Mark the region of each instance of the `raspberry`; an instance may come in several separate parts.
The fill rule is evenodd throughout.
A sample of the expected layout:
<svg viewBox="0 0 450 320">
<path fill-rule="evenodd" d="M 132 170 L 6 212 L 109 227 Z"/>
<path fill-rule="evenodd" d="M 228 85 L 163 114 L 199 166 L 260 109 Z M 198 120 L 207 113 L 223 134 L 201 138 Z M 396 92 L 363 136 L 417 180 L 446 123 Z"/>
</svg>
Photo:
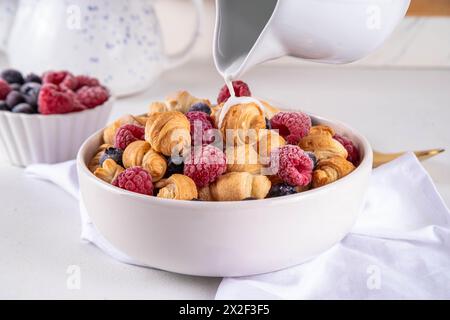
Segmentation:
<svg viewBox="0 0 450 320">
<path fill-rule="evenodd" d="M 145 130 L 143 127 L 131 124 L 127 124 L 122 126 L 117 130 L 115 137 L 115 142 L 114 146 L 120 149 L 125 150 L 128 145 L 133 142 L 139 140 L 144 140 Z"/>
<path fill-rule="evenodd" d="M 74 92 L 70 90 L 65 90 L 65 93 L 70 96 L 71 96 L 74 105 L 73 112 L 77 112 L 82 111 L 87 109 L 86 106 L 85 106 L 79 101 L 78 97 L 75 92 Z"/>
<path fill-rule="evenodd" d="M 5 100 L 10 91 L 12 90 L 8 83 L 2 79 L 0 79 L 0 100 Z"/>
<path fill-rule="evenodd" d="M 39 111 L 42 114 L 59 114 L 68 113 L 74 111 L 74 102 L 72 96 L 55 85 L 50 83 L 47 83 L 42 86 L 40 90 L 38 101 Z"/>
<path fill-rule="evenodd" d="M 199 111 L 191 111 L 185 114 L 190 123 L 190 131 L 192 139 L 192 145 L 197 144 L 195 145 L 204 144 L 209 144 L 214 141 L 214 137 L 210 131 L 213 127 L 213 121 L 210 116 L 203 112 Z"/>
<path fill-rule="evenodd" d="M 285 182 L 292 186 L 306 186 L 310 183 L 312 178 L 313 164 L 312 160 L 310 158 L 300 147 L 292 145 L 286 145 L 281 147 L 276 151 L 272 153 L 272 156 L 278 156 L 278 171 L 277 175 Z"/>
<path fill-rule="evenodd" d="M 232 82 L 236 97 L 247 96 L 251 96 L 251 94 L 250 90 L 248 86 L 245 82 L 238 80 Z M 228 88 L 225 84 L 221 89 L 218 96 L 217 100 L 218 104 L 223 103 L 221 102 L 226 102 L 230 96 L 230 93 Z"/>
<path fill-rule="evenodd" d="M 358 166 L 360 161 L 360 155 L 359 150 L 354 144 L 351 140 L 343 136 L 336 134 L 332 137 L 344 146 L 348 153 L 347 160 L 354 164 L 356 166 Z"/>
<path fill-rule="evenodd" d="M 98 79 L 91 77 L 83 75 L 78 75 L 80 76 L 76 76 L 77 83 L 77 87 L 76 90 L 77 90 L 85 86 L 89 87 L 93 87 L 100 86 L 100 83 Z"/>
<path fill-rule="evenodd" d="M 115 186 L 129 191 L 138 193 L 146 195 L 153 195 L 153 186 L 152 179 L 150 175 L 147 171 L 140 167 L 131 167 L 122 172 L 112 183 Z"/>
<path fill-rule="evenodd" d="M 105 88 L 101 86 L 97 86 L 93 87 L 84 86 L 76 92 L 79 101 L 88 108 L 93 108 L 102 104 L 107 101 L 109 97 L 109 93 L 108 92 Z"/>
<path fill-rule="evenodd" d="M 278 112 L 270 121 L 272 129 L 278 129 L 281 136 L 286 139 L 287 143 L 296 145 L 299 141 L 309 133 L 311 126 L 311 120 L 309 116 L 301 112 Z"/>
<path fill-rule="evenodd" d="M 184 174 L 192 179 L 199 188 L 203 187 L 213 182 L 226 171 L 226 158 L 224 153 L 219 149 L 211 145 L 206 145 L 192 150 L 185 162 L 184 169 Z"/>
<path fill-rule="evenodd" d="M 59 86 L 64 89 L 69 90 L 75 90 L 78 86 L 76 78 L 69 72 L 67 71 L 49 71 L 44 74 L 43 78 L 43 82 L 44 84 L 49 83 Z"/>
</svg>

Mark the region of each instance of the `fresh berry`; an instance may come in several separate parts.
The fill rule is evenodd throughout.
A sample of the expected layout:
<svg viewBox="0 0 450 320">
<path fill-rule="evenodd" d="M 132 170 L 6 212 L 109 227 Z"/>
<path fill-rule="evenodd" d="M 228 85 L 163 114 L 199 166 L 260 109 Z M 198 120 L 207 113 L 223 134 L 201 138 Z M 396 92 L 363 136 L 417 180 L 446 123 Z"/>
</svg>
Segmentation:
<svg viewBox="0 0 450 320">
<path fill-rule="evenodd" d="M 312 178 L 313 164 L 312 160 L 310 158 L 300 147 L 292 145 L 287 145 L 280 147 L 271 155 L 276 157 L 271 159 L 274 161 L 278 160 L 278 177 L 291 186 L 306 186 L 310 183 Z"/>
<path fill-rule="evenodd" d="M 238 80 L 232 82 L 233 88 L 235 92 L 235 96 L 238 97 L 247 96 L 251 96 L 251 94 L 250 90 L 248 86 L 245 82 Z M 218 96 L 217 100 L 218 104 L 222 103 L 227 101 L 230 96 L 230 93 L 228 88 L 225 84 L 221 89 Z"/>
<path fill-rule="evenodd" d="M 267 197 L 270 198 L 283 196 L 297 193 L 294 186 L 289 185 L 289 184 L 282 183 L 280 184 L 276 184 L 271 186 L 270 190 Z"/>
<path fill-rule="evenodd" d="M 191 111 L 185 114 L 190 123 L 190 132 L 192 139 L 192 145 L 211 144 L 214 140 L 214 136 L 210 130 L 213 129 L 213 121 L 209 115 L 203 112 L 199 111 Z"/>
<path fill-rule="evenodd" d="M 208 115 L 212 114 L 211 113 L 211 109 L 206 103 L 202 103 L 200 102 L 195 104 L 190 107 L 189 112 L 196 111 L 198 111 L 206 113 Z"/>
<path fill-rule="evenodd" d="M 24 96 L 28 104 L 32 106 L 37 108 L 38 99 L 41 86 L 41 84 L 34 82 L 28 82 L 30 83 L 25 83 L 21 88 L 21 92 Z"/>
<path fill-rule="evenodd" d="M 219 149 L 211 145 L 208 145 L 200 147 L 194 148 L 186 159 L 184 167 L 184 174 L 192 179 L 198 187 L 203 187 L 213 182 L 226 171 L 226 158 L 224 153 Z"/>
<path fill-rule="evenodd" d="M 21 84 L 15 83 L 11 84 L 10 85 L 10 86 L 13 92 L 14 91 L 20 92 Z"/>
<path fill-rule="evenodd" d="M 315 156 L 314 152 L 306 152 L 306 153 L 310 158 L 313 163 L 313 168 L 315 168 L 317 164 L 318 161 L 316 156 Z"/>
<path fill-rule="evenodd" d="M 271 123 L 272 129 L 278 129 L 281 136 L 286 139 L 288 144 L 296 144 L 304 137 L 309 133 L 311 126 L 311 120 L 309 116 L 301 112 L 279 112 L 271 119 Z"/>
<path fill-rule="evenodd" d="M 85 86 L 89 87 L 93 87 L 100 86 L 100 83 L 98 79 L 83 75 L 79 75 L 81 76 L 76 76 L 77 85 L 77 90 Z"/>
<path fill-rule="evenodd" d="M 114 160 L 117 164 L 123 166 L 122 158 L 123 154 L 123 150 L 122 150 L 118 148 L 110 147 L 106 149 L 103 154 L 99 161 L 100 167 L 106 159 L 110 159 Z"/>
<path fill-rule="evenodd" d="M 27 103 L 21 103 L 17 105 L 11 110 L 14 113 L 25 113 L 30 114 L 35 113 L 36 109 L 35 109 Z"/>
<path fill-rule="evenodd" d="M 272 128 L 270 121 L 268 118 L 265 118 L 266 125 L 266 129 L 271 130 Z"/>
<path fill-rule="evenodd" d="M 12 69 L 6 69 L 8 70 L 4 70 L 1 74 L 0 77 L 10 84 L 16 83 L 17 84 L 21 85 L 24 83 L 24 79 L 22 75 L 19 71 Z"/>
<path fill-rule="evenodd" d="M 69 75 L 69 78 L 74 78 L 74 77 L 70 72 L 66 71 L 47 71 L 43 76 L 42 82 L 45 84 L 50 83 L 59 86 Z"/>
<path fill-rule="evenodd" d="M 343 136 L 336 134 L 335 134 L 333 138 L 339 142 L 344 146 L 348 153 L 347 160 L 349 161 L 356 166 L 358 166 L 360 162 L 360 155 L 359 150 L 351 140 Z"/>
<path fill-rule="evenodd" d="M 105 88 L 101 86 L 97 86 L 93 87 L 84 86 L 76 92 L 79 101 L 88 108 L 93 108 L 102 104 L 107 101 L 109 97 L 109 93 L 108 92 Z"/>
<path fill-rule="evenodd" d="M 9 108 L 11 109 L 17 105 L 21 103 L 22 103 L 26 102 L 25 97 L 19 92 L 15 91 L 11 91 L 8 95 L 6 99 L 6 102 Z"/>
<path fill-rule="evenodd" d="M 41 114 L 61 114 L 68 113 L 74 111 L 74 102 L 72 96 L 60 88 L 56 85 L 50 83 L 46 83 L 41 87 L 38 99 L 38 109 Z"/>
<path fill-rule="evenodd" d="M 10 86 L 5 80 L 1 79 L 0 80 L 0 100 L 5 100 L 7 96 L 12 90 Z"/>
<path fill-rule="evenodd" d="M 184 168 L 184 164 L 181 158 L 181 161 L 177 161 L 175 160 L 170 157 L 168 160 L 166 173 L 165 174 L 165 178 L 167 178 L 174 174 L 183 174 Z"/>
<path fill-rule="evenodd" d="M 147 171 L 140 167 L 131 167 L 122 172 L 112 183 L 115 186 L 129 191 L 138 193 L 146 195 L 153 195 L 153 186 L 152 179 L 150 175 Z"/>
<path fill-rule="evenodd" d="M 42 78 L 39 76 L 33 73 L 29 73 L 25 78 L 25 82 L 28 83 L 37 83 L 42 84 Z"/>
<path fill-rule="evenodd" d="M 10 111 L 10 109 L 6 103 L 5 101 L 0 100 L 0 111 Z"/>
<path fill-rule="evenodd" d="M 120 149 L 125 150 L 128 145 L 133 142 L 139 140 L 144 140 L 145 131 L 144 127 L 139 126 L 137 125 L 129 124 L 125 124 L 118 129 L 115 136 L 115 142 L 114 146 Z"/>
</svg>

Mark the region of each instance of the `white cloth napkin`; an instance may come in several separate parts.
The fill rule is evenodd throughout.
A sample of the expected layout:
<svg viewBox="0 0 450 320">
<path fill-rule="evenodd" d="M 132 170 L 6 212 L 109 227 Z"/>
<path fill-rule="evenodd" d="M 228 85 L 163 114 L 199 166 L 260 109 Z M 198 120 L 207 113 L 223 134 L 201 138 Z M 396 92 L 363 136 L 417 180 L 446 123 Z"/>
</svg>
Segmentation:
<svg viewBox="0 0 450 320">
<path fill-rule="evenodd" d="M 280 271 L 262 275 L 236 278 L 225 278 L 220 285 L 215 299 L 401 299 L 405 298 L 426 299 L 450 299 L 450 212 L 441 198 L 429 176 L 413 154 L 408 154 L 375 170 L 372 176 L 365 207 L 352 232 L 342 241 L 311 261 Z M 50 181 L 58 185 L 78 199 L 78 185 L 74 160 L 65 163 L 53 165 L 31 165 L 26 170 L 27 174 Z M 81 202 L 82 238 L 93 243 L 113 257 L 125 263 L 139 264 L 112 246 L 97 232 Z"/>
</svg>

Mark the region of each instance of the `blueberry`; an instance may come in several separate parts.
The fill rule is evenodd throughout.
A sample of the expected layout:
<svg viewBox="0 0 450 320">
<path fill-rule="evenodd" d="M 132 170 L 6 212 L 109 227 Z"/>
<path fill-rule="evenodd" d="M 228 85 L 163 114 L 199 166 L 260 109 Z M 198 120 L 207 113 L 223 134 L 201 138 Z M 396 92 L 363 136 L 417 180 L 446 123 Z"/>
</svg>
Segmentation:
<svg viewBox="0 0 450 320">
<path fill-rule="evenodd" d="M 169 177 L 173 174 L 183 174 L 184 168 L 184 164 L 183 162 L 179 163 L 178 161 L 175 161 L 171 158 L 168 159 L 167 169 L 164 177 L 168 178 Z"/>
<path fill-rule="evenodd" d="M 10 84 L 10 89 L 11 87 L 12 91 L 15 91 L 20 92 L 21 85 L 17 83 L 12 83 L 14 84 Z"/>
<path fill-rule="evenodd" d="M 17 105 L 12 109 L 13 114 L 14 113 L 25 113 L 30 114 L 35 113 L 35 109 L 28 104 L 26 103 L 21 103 Z"/>
<path fill-rule="evenodd" d="M 5 101 L 0 101 L 0 111 L 10 111 L 10 110 L 8 106 Z"/>
<path fill-rule="evenodd" d="M 26 102 L 26 100 L 23 95 L 19 92 L 15 91 L 11 91 L 8 95 L 6 99 L 6 102 L 10 109 L 19 104 L 22 103 Z"/>
<path fill-rule="evenodd" d="M 313 168 L 315 168 L 317 164 L 317 162 L 318 162 L 316 157 L 314 153 L 312 152 L 307 152 L 305 153 L 309 156 L 313 163 Z"/>
<path fill-rule="evenodd" d="M 278 197 L 293 194 L 297 193 L 294 187 L 284 183 L 280 183 L 282 184 L 278 184 L 272 185 L 272 186 L 268 194 L 267 198 Z"/>
<path fill-rule="evenodd" d="M 29 73 L 25 78 L 25 82 L 28 83 L 37 83 L 41 84 L 42 82 L 42 81 L 41 77 L 33 73 Z"/>
<path fill-rule="evenodd" d="M 203 112 L 209 115 L 211 114 L 211 109 L 207 104 L 199 102 L 195 104 L 190 107 L 189 112 L 192 111 L 198 111 Z"/>
<path fill-rule="evenodd" d="M 265 118 L 266 125 L 266 129 L 267 129 L 271 130 L 272 129 L 270 121 L 268 118 Z"/>
<path fill-rule="evenodd" d="M 117 164 L 123 166 L 122 158 L 123 152 L 121 149 L 112 147 L 110 147 L 105 150 L 103 155 L 102 156 L 99 161 L 99 163 L 101 166 L 106 159 L 110 159 L 114 160 Z"/>
<path fill-rule="evenodd" d="M 36 108 L 37 108 L 39 94 L 41 86 L 40 84 L 32 82 L 31 82 L 23 85 L 22 85 L 20 90 L 22 94 L 23 94 L 25 98 L 27 103 Z"/>
<path fill-rule="evenodd" d="M 3 71 L 0 76 L 6 81 L 10 84 L 18 84 L 22 85 L 24 83 L 24 79 L 22 75 L 19 71 L 12 69 L 7 69 Z"/>
</svg>

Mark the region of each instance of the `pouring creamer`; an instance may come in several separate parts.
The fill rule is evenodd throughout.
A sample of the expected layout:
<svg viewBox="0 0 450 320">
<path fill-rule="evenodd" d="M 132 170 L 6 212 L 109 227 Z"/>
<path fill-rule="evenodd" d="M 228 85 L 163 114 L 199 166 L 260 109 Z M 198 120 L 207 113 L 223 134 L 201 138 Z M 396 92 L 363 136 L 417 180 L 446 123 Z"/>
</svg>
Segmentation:
<svg viewBox="0 0 450 320">
<path fill-rule="evenodd" d="M 410 0 L 244 0 L 216 0 L 216 21 L 213 51 L 216 67 L 223 77 L 228 80 L 237 78 L 254 65 L 287 55 L 313 61 L 325 63 L 347 63 L 363 58 L 378 48 L 389 36 L 404 16 L 410 4 Z"/>
</svg>

